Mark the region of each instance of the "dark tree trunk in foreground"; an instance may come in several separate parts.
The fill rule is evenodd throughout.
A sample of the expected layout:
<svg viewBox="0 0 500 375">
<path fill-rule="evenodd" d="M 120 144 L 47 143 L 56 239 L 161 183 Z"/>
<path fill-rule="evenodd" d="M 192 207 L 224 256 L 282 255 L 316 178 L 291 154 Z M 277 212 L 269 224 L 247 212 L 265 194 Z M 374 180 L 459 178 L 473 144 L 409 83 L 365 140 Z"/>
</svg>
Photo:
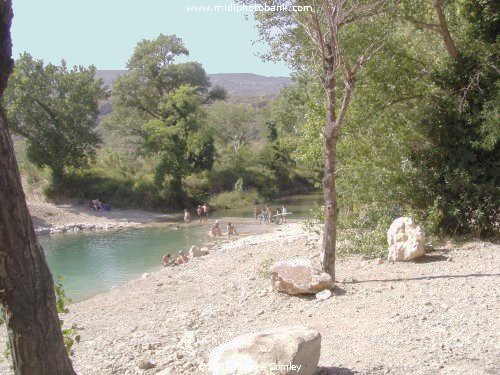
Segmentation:
<svg viewBox="0 0 500 375">
<path fill-rule="evenodd" d="M 27 208 L 12 144 L 3 108 L 0 108 L 0 299 L 4 310 L 15 374 L 37 375 L 41 374 L 45 375 L 74 374 L 71 363 L 66 353 L 57 312 L 53 280 L 41 248 L 34 233 L 32 222 Z M 12 70 L 10 27 L 13 14 L 10 0 L 0 0 L 0 99 L 5 89 L 8 78 Z"/>
</svg>

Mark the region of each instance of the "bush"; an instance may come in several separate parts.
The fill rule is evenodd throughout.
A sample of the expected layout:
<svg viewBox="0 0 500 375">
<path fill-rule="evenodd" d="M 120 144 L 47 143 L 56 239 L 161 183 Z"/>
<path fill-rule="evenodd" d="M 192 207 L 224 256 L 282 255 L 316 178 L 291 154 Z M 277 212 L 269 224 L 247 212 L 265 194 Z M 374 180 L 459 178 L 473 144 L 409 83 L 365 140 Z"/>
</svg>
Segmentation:
<svg viewBox="0 0 500 375">
<path fill-rule="evenodd" d="M 54 196 L 61 195 L 67 197 L 72 197 L 89 201 L 96 198 L 112 206 L 127 208 L 153 208 L 166 207 L 173 204 L 167 200 L 165 191 L 159 191 L 155 186 L 151 178 L 145 177 L 135 180 L 131 178 L 116 178 L 104 176 L 97 171 L 81 171 L 68 174 L 57 188 L 51 187 L 47 192 L 47 196 Z"/>
<path fill-rule="evenodd" d="M 249 207 L 253 206 L 255 201 L 258 201 L 260 197 L 256 190 L 236 190 L 229 192 L 224 192 L 217 195 L 212 196 L 210 200 L 210 204 L 213 208 L 218 209 L 232 209 Z"/>
<path fill-rule="evenodd" d="M 385 256 L 388 248 L 387 239 L 387 232 L 393 220 L 401 216 L 409 216 L 420 222 L 426 233 L 429 233 L 428 238 L 434 239 L 432 229 L 432 223 L 423 220 L 416 212 L 412 212 L 401 207 L 381 207 L 374 204 L 352 212 L 345 210 L 341 210 L 339 214 L 337 226 L 337 256 L 343 256 L 357 254 L 361 254 L 376 257 Z M 318 234 L 322 234 L 323 226 L 323 207 L 317 205 L 311 209 L 311 219 L 304 221 L 303 225 L 306 230 Z"/>
</svg>

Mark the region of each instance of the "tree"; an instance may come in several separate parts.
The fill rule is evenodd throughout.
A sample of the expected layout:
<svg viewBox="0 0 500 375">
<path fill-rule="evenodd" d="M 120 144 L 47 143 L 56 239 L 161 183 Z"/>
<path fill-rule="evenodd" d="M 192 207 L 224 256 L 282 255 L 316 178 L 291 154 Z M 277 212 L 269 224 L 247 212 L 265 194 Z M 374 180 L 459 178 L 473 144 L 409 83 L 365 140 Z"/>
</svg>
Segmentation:
<svg viewBox="0 0 500 375">
<path fill-rule="evenodd" d="M 249 106 L 242 104 L 238 104 L 221 102 L 213 105 L 210 109 L 208 115 L 208 122 L 213 131 L 216 136 L 218 145 L 222 148 L 229 146 L 236 151 L 240 148 L 259 138 L 260 134 L 260 130 L 256 118 L 256 111 Z"/>
<path fill-rule="evenodd" d="M 217 87 L 212 88 L 209 79 L 201 65 L 197 62 L 175 63 L 177 57 L 189 54 L 181 39 L 174 35 L 166 35 L 160 34 L 156 39 L 139 41 L 127 65 L 129 71 L 114 82 L 112 93 L 112 101 L 113 111 L 104 121 L 107 128 L 133 140 L 135 151 L 159 155 L 160 160 L 155 173 L 155 181 L 158 188 L 162 188 L 167 183 L 172 200 L 178 202 L 182 200 L 182 178 L 190 172 L 212 168 L 214 153 L 213 136 L 204 126 L 205 115 L 201 105 L 219 99 L 224 99 L 227 95 L 224 89 Z"/>
<path fill-rule="evenodd" d="M 498 33 L 500 26 L 498 15 L 499 6 L 497 2 L 489 0 L 465 0 L 458 3 L 447 4 L 447 8 L 441 8 L 442 15 L 436 10 L 440 25 L 446 21 L 445 11 L 455 16 L 458 26 L 450 31 L 443 42 L 450 58 L 440 66 L 435 66 L 430 72 L 430 78 L 437 93 L 418 121 L 418 125 L 426 135 L 429 146 L 414 151 L 412 157 L 419 169 L 419 177 L 426 183 L 428 195 L 424 205 L 435 211 L 440 227 L 449 234 L 462 233 L 473 233 L 481 235 L 494 235 L 498 230 L 500 212 L 499 208 L 500 196 L 498 162 L 500 158 L 500 132 L 498 124 L 498 114 L 500 110 L 498 52 L 499 48 Z M 454 39 L 459 42 L 453 45 L 456 53 L 451 53 L 449 43 Z M 434 5 L 442 5 L 441 1 L 435 1 Z"/>
<path fill-rule="evenodd" d="M 25 52 L 15 63 L 14 71 L 5 94 L 5 103 L 8 117 L 14 132 L 26 138 L 28 145 L 27 152 L 29 160 L 39 167 L 47 166 L 51 169 L 56 186 L 62 180 L 66 168 L 79 168 L 87 166 L 94 154 L 100 139 L 94 131 L 99 111 L 99 102 L 107 96 L 101 81 L 94 78 L 95 67 L 75 67 L 69 70 L 64 62 L 59 66 L 49 64 L 45 65 L 42 60 L 35 60 Z"/>
<path fill-rule="evenodd" d="M 457 60 L 459 59 L 459 54 L 454 41 L 451 35 L 444 7 L 444 0 L 418 0 L 416 1 L 408 1 L 402 2 L 404 9 L 404 19 L 412 23 L 417 27 L 433 31 L 439 35 L 448 54 L 452 59 Z M 427 14 L 430 21 L 426 19 L 422 20 Z"/>
<path fill-rule="evenodd" d="M 43 375 L 74 374 L 71 363 L 66 353 L 57 312 L 53 280 L 42 250 L 37 240 L 26 204 L 18 169 L 3 107 L 0 107 L 0 285 L 0 300 L 4 310 L 15 374 Z M 3 94 L 12 68 L 10 27 L 13 14 L 10 0 L 0 0 L 0 99 Z"/>
<path fill-rule="evenodd" d="M 264 4 L 270 7 L 285 6 L 286 11 L 257 13 L 256 17 L 259 23 L 260 36 L 271 45 L 275 57 L 284 59 L 299 69 L 312 65 L 314 70 L 318 75 L 325 91 L 326 103 L 326 121 L 323 130 L 323 152 L 324 164 L 323 185 L 325 205 L 325 218 L 321 261 L 323 270 L 335 277 L 335 255 L 337 231 L 338 205 L 336 186 L 337 145 L 341 128 L 344 123 L 359 73 L 366 64 L 383 46 L 387 38 L 387 33 L 358 34 L 357 45 L 351 46 L 345 42 L 354 29 L 366 29 L 373 24 L 385 22 L 384 15 L 388 1 L 371 1 L 323 0 L 313 1 L 310 11 L 294 12 L 293 7 L 311 5 L 311 1 L 291 0 L 242 0 L 242 2 Z"/>
</svg>

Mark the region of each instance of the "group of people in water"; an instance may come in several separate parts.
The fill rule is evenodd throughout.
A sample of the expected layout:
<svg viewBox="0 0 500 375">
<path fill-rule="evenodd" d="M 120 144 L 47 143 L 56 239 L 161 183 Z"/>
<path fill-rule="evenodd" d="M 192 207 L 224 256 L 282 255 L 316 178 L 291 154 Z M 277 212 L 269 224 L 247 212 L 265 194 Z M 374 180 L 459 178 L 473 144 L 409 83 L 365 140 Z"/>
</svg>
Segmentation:
<svg viewBox="0 0 500 375">
<path fill-rule="evenodd" d="M 286 223 L 286 217 L 289 213 L 284 205 L 280 208 L 277 208 L 273 216 L 273 212 L 267 203 L 261 211 L 257 203 L 255 203 L 253 212 L 255 220 L 259 220 L 260 223 L 264 222 L 266 225 L 272 222 L 281 223 Z M 239 235 L 234 225 L 230 222 L 228 222 L 225 235 L 222 230 L 220 220 L 215 220 L 210 229 L 207 235 L 215 237 L 224 236 L 231 237 Z M 171 254 L 166 254 L 163 258 L 163 263 L 164 267 L 170 266 L 174 266 L 185 263 L 189 260 L 189 256 L 181 250 L 176 258 L 174 259 Z M 198 205 L 196 212 L 200 222 L 208 222 L 209 213 L 211 209 L 207 202 L 202 205 Z M 189 209 L 184 209 L 184 223 L 189 224 L 192 219 Z"/>
<path fill-rule="evenodd" d="M 268 224 L 274 221 L 278 221 L 286 224 L 286 216 L 288 215 L 288 211 L 284 205 L 280 208 L 279 207 L 274 211 L 274 215 L 269 205 L 267 203 L 262 209 L 259 215 L 259 208 L 258 204 L 254 204 L 254 216 L 255 220 L 259 220 L 260 223 L 265 222 L 263 223 Z"/>
<path fill-rule="evenodd" d="M 202 205 L 198 205 L 196 212 L 200 222 L 208 222 L 208 218 L 210 210 L 211 210 L 210 206 L 205 203 Z M 184 221 L 187 225 L 192 219 L 191 214 L 189 210 L 190 209 L 184 209 Z"/>
</svg>

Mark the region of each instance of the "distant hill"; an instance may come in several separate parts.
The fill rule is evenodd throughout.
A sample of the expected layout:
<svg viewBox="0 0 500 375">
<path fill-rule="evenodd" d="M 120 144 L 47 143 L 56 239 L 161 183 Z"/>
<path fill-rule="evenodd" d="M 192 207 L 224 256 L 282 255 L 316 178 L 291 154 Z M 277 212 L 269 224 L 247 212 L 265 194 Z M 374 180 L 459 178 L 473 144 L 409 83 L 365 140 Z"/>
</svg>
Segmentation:
<svg viewBox="0 0 500 375">
<path fill-rule="evenodd" d="M 279 93 L 281 88 L 291 84 L 291 77 L 269 77 L 248 73 L 221 73 L 219 74 L 210 74 L 208 75 L 213 85 L 219 85 L 225 88 L 228 92 L 229 96 L 234 97 L 276 97 Z M 105 85 L 110 86 L 117 77 L 125 73 L 125 70 L 98 70 L 95 76 L 104 80 Z"/>
</svg>

